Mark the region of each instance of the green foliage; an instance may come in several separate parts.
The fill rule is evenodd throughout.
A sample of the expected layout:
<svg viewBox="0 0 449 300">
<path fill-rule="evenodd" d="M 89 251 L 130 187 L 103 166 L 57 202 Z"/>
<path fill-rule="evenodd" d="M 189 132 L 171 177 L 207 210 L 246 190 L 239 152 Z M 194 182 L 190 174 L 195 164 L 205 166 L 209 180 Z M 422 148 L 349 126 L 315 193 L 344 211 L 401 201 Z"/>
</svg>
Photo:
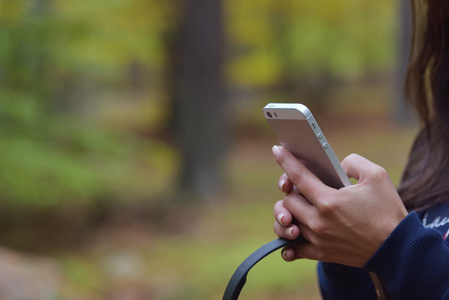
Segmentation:
<svg viewBox="0 0 449 300">
<path fill-rule="evenodd" d="M 150 170 L 165 171 L 158 160 L 162 157 L 156 153 L 161 151 L 170 156 L 171 151 L 156 144 L 142 141 L 127 135 L 102 129 L 91 123 L 79 124 L 76 119 L 62 118 L 45 112 L 43 103 L 27 95 L 2 91 L 0 95 L 0 134 L 2 141 L 0 145 L 0 205 L 12 207 L 42 207 L 87 206 L 97 199 L 107 198 L 111 200 L 120 198 L 127 194 L 139 198 L 139 193 L 149 195 L 149 189 L 139 187 L 152 178 Z M 148 167 L 148 170 L 140 171 L 140 165 Z M 155 153 L 154 157 L 147 156 Z"/>
<path fill-rule="evenodd" d="M 96 81 L 112 83 L 123 77 L 121 70 L 131 61 L 156 62 L 160 60 L 153 48 L 155 36 L 154 31 L 160 30 L 160 11 L 154 11 L 155 19 L 146 20 L 146 1 L 116 1 L 105 3 L 98 1 L 76 1 L 72 2 L 37 0 L 33 1 L 18 0 L 0 2 L 0 134 L 2 141 L 0 145 L 0 205 L 13 209 L 52 208 L 88 206 L 100 199 L 114 200 L 124 198 L 126 194 L 138 199 L 147 197 L 154 186 L 145 182 L 153 178 L 149 171 L 164 173 L 164 166 L 147 155 L 166 151 L 169 160 L 173 151 L 159 145 L 135 138 L 118 130 L 107 130 L 97 122 L 81 116 L 75 108 L 82 108 L 87 99 L 79 99 L 90 88 L 79 83 Z"/>
<path fill-rule="evenodd" d="M 291 77 L 327 73 L 337 76 L 356 76 L 366 72 L 388 69 L 394 57 L 395 11 L 394 2 L 384 0 L 371 2 L 325 0 L 319 1 L 306 1 L 284 0 L 279 1 L 233 0 L 224 2 L 226 27 L 229 44 L 228 77 L 231 83 L 237 85 L 271 85 L 281 81 L 286 74 Z M 176 1 L 144 0 L 88 1 L 34 1 L 34 6 L 41 6 L 40 10 L 33 8 L 27 0 L 0 3 L 0 46 L 1 72 L 8 75 L 12 82 L 17 83 L 17 76 L 35 83 L 38 64 L 52 64 L 54 75 L 59 76 L 61 71 L 75 71 L 108 78 L 134 61 L 159 70 L 167 63 L 167 40 L 176 29 L 176 7 L 182 5 Z"/>
<path fill-rule="evenodd" d="M 54 51 L 58 57 L 64 60 L 66 64 L 81 71 L 111 79 L 116 79 L 110 75 L 123 75 L 119 73 L 131 62 L 138 62 L 152 68 L 161 68 L 164 61 L 163 55 L 164 51 L 163 34 L 171 24 L 167 18 L 171 10 L 170 1 L 156 0 L 149 1 L 137 0 L 93 1 L 72 1 L 54 0 L 54 7 L 58 20 L 63 20 L 78 30 L 72 30 L 77 33 L 76 38 L 69 38 L 57 33 L 58 38 L 64 42 L 64 47 L 55 47 Z"/>
<path fill-rule="evenodd" d="M 86 167 L 86 163 L 79 158 L 63 152 L 52 149 L 40 143 L 21 138 L 5 138 L 0 149 L 2 172 L 0 178 L 2 189 L 2 196 L 3 204 L 8 203 L 20 206 L 28 205 L 35 206 L 52 206 L 71 203 L 69 201 L 85 201 L 96 194 L 101 186 L 99 185 L 98 178 Z"/>
<path fill-rule="evenodd" d="M 263 86 L 277 83 L 287 76 L 295 81 L 306 76 L 311 77 L 322 74 L 330 74 L 335 77 L 344 78 L 358 76 L 365 73 L 376 72 L 389 69 L 394 57 L 395 11 L 394 3 L 386 0 L 369 2 L 325 0 L 319 1 L 302 1 L 288 0 L 276 1 L 236 0 L 227 2 L 227 13 L 232 21 L 228 23 L 228 34 L 232 54 L 228 69 L 228 76 L 233 84 Z"/>
</svg>

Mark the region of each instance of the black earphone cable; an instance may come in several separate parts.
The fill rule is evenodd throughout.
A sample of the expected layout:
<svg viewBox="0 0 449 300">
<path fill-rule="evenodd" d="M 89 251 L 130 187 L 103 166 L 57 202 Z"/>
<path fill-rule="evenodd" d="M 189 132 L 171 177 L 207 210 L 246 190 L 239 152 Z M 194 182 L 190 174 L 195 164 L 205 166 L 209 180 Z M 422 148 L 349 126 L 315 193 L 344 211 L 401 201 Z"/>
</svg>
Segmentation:
<svg viewBox="0 0 449 300">
<path fill-rule="evenodd" d="M 236 270 L 227 285 L 223 298 L 223 300 L 237 300 L 243 287 L 246 282 L 247 275 L 251 268 L 266 256 L 279 249 L 289 244 L 294 241 L 279 238 L 272 241 L 259 248 L 243 261 Z"/>
<path fill-rule="evenodd" d="M 229 281 L 223 296 L 223 300 L 237 300 L 244 285 L 245 285 L 248 272 L 250 271 L 252 267 L 265 257 L 273 252 L 294 242 L 298 240 L 289 240 L 278 238 L 266 244 L 255 251 L 240 264 Z M 386 300 L 391 298 L 386 291 L 384 286 L 376 274 L 370 273 L 376 290 L 378 300 Z M 302 240 L 302 237 L 297 238 Z"/>
</svg>

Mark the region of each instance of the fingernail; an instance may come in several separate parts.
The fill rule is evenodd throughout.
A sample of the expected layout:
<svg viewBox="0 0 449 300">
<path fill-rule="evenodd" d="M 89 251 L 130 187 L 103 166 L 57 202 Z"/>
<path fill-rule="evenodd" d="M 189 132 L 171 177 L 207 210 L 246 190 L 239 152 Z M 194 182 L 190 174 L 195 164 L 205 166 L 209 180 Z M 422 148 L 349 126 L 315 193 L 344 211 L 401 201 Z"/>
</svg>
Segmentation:
<svg viewBox="0 0 449 300">
<path fill-rule="evenodd" d="M 279 188 L 282 192 L 283 191 L 283 187 L 285 183 L 285 180 L 283 179 L 282 178 L 279 182 Z"/>
<path fill-rule="evenodd" d="M 287 251 L 288 250 L 284 249 L 282 250 L 282 254 L 281 254 L 284 260 L 287 260 L 287 254 L 286 256 Z"/>
<path fill-rule="evenodd" d="M 279 213 L 277 216 L 277 220 L 280 224 L 284 226 L 285 224 L 284 225 L 282 218 L 283 220 L 284 215 L 283 213 Z"/>
<path fill-rule="evenodd" d="M 278 156 L 280 153 L 280 147 L 276 145 L 272 147 L 272 151 L 275 156 Z"/>
<path fill-rule="evenodd" d="M 292 239 L 293 237 L 293 233 L 292 235 L 293 229 L 293 227 L 287 229 L 288 234 Z"/>
</svg>

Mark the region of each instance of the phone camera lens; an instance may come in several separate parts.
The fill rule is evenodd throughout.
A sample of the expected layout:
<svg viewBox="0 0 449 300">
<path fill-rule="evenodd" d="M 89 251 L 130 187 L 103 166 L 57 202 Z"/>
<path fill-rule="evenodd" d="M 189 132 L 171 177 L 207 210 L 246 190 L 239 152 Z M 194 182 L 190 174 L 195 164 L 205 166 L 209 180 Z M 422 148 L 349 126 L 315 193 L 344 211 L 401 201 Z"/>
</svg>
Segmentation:
<svg viewBox="0 0 449 300">
<path fill-rule="evenodd" d="M 267 112 L 268 117 L 272 118 L 272 114 L 269 112 Z"/>
</svg>

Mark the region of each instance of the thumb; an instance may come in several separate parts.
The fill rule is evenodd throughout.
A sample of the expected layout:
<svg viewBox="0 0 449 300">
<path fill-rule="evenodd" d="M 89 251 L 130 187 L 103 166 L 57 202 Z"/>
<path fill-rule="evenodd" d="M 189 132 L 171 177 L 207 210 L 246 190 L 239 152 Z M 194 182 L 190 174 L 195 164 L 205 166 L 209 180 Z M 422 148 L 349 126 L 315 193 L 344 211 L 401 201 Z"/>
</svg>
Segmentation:
<svg viewBox="0 0 449 300">
<path fill-rule="evenodd" d="M 379 171 L 386 171 L 382 167 L 357 154 L 351 154 L 345 158 L 341 163 L 342 168 L 344 169 L 346 173 L 349 178 L 354 178 L 361 183 L 367 178 L 375 174 L 379 173 Z"/>
</svg>

